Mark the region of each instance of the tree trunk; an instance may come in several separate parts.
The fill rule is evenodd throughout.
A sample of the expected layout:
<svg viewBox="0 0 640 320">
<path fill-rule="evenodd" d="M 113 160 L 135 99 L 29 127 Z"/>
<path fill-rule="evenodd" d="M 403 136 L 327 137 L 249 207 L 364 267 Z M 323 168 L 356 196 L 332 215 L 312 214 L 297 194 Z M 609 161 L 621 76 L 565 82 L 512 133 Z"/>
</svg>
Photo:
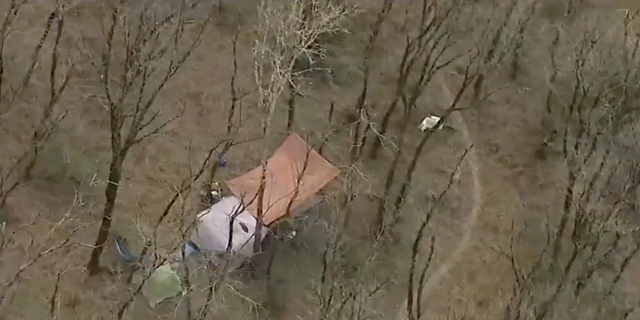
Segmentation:
<svg viewBox="0 0 640 320">
<path fill-rule="evenodd" d="M 31 181 L 32 179 L 32 173 L 38 160 L 40 148 L 35 144 L 34 144 L 31 151 L 31 155 L 23 172 L 23 175 L 21 179 L 25 182 Z"/>
<path fill-rule="evenodd" d="M 411 188 L 412 178 L 414 173 L 418 162 L 422 155 L 424 147 L 432 134 L 431 132 L 426 133 L 416 148 L 405 177 L 405 182 L 408 188 Z"/>
<path fill-rule="evenodd" d="M 362 114 L 365 107 L 367 91 L 368 89 L 368 66 L 365 66 L 365 78 L 362 91 L 356 103 L 355 107 L 357 119 L 354 126 L 352 130 L 352 139 L 350 157 L 351 165 L 355 164 L 360 157 L 362 150 L 363 146 L 359 145 L 361 141 L 361 130 Z"/>
<path fill-rule="evenodd" d="M 287 132 L 289 133 L 291 132 L 293 128 L 293 124 L 295 123 L 295 111 L 296 105 L 295 107 L 296 93 L 295 86 L 290 82 L 288 86 L 289 92 L 288 106 L 287 125 Z"/>
<path fill-rule="evenodd" d="M 378 154 L 379 149 L 382 145 L 381 139 L 386 133 L 392 116 L 398 104 L 398 98 L 394 102 L 389 105 L 389 107 L 383 117 L 380 128 L 376 137 L 373 142 L 370 150 L 367 156 L 371 159 L 376 159 Z"/>
<path fill-rule="evenodd" d="M 331 131 L 333 127 L 333 120 L 334 106 L 334 102 L 332 101 L 330 105 L 328 116 L 329 129 L 331 133 Z M 324 155 L 323 152 L 324 147 L 326 143 L 326 138 L 320 145 L 318 149 L 318 153 L 321 155 Z"/>
<path fill-rule="evenodd" d="M 278 241 L 275 235 L 269 235 L 266 237 L 273 237 L 272 242 L 269 248 L 267 265 L 266 267 L 265 276 L 267 297 L 266 306 L 270 316 L 276 319 L 281 318 L 286 309 L 286 305 L 283 303 L 284 297 L 280 296 L 281 294 L 278 290 L 279 281 L 273 277 L 273 267 L 276 255 L 276 251 L 278 247 Z"/>
<path fill-rule="evenodd" d="M 552 256 L 554 261 L 558 261 L 562 245 L 562 239 L 566 230 L 567 224 L 572 214 L 574 191 L 574 186 L 576 183 L 577 178 L 576 174 L 571 170 L 568 175 L 568 181 L 567 186 L 565 190 L 565 194 L 563 206 L 563 213 L 559 224 L 554 242 Z"/>
<path fill-rule="evenodd" d="M 403 122 L 398 144 L 397 149 L 395 153 L 386 176 L 384 188 L 378 207 L 377 220 L 377 229 L 378 235 L 383 235 L 387 226 L 386 201 L 389 197 L 392 185 L 395 178 L 397 169 L 403 154 L 404 145 L 405 141 L 405 137 L 410 119 L 411 119 L 411 109 L 407 109 L 403 118 Z"/>
<path fill-rule="evenodd" d="M 518 44 L 517 44 L 515 49 L 513 49 L 510 72 L 509 77 L 511 81 L 515 81 L 518 79 L 518 75 L 520 72 L 521 68 L 520 62 L 521 52 L 520 52 L 522 47 L 521 42 L 523 40 L 518 40 Z"/>
<path fill-rule="evenodd" d="M 473 100 L 475 103 L 479 102 L 481 96 L 485 78 L 484 74 L 480 73 L 482 74 L 479 74 L 474 83 L 473 90 Z"/>
<path fill-rule="evenodd" d="M 266 185 L 266 178 L 267 162 L 265 162 L 262 167 L 262 172 L 260 186 L 258 190 L 257 199 L 257 221 L 256 226 L 254 232 L 253 253 L 256 254 L 260 253 L 262 250 L 262 232 L 263 222 L 265 212 L 264 203 L 264 196 Z"/>
<path fill-rule="evenodd" d="M 87 266 L 88 271 L 90 276 L 96 275 L 99 271 L 100 258 L 102 253 L 110 231 L 112 221 L 112 217 L 119 188 L 119 184 L 121 179 L 122 167 L 123 162 L 119 159 L 113 159 L 110 166 L 108 183 L 105 189 L 105 203 L 103 211 L 102 219 L 94 247 L 91 253 L 90 261 Z"/>
</svg>

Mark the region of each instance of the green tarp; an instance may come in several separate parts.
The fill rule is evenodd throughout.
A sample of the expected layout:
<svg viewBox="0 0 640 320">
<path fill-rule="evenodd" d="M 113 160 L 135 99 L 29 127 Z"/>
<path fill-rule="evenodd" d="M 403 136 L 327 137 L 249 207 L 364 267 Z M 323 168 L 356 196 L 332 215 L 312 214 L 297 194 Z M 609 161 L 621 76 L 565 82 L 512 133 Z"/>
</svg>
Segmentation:
<svg viewBox="0 0 640 320">
<path fill-rule="evenodd" d="M 177 273 L 173 270 L 169 264 L 165 264 L 157 268 L 144 285 L 142 289 L 143 294 L 149 301 L 150 306 L 153 307 L 165 300 L 173 297 L 181 293 L 183 289 L 180 278 Z"/>
</svg>

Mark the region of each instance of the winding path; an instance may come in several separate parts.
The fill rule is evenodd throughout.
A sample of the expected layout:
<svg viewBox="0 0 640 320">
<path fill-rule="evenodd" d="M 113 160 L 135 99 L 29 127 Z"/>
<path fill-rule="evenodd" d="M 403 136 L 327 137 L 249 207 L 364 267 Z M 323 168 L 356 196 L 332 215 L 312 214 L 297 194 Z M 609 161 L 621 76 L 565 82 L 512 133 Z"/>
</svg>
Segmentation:
<svg viewBox="0 0 640 320">
<path fill-rule="evenodd" d="M 469 166 L 473 183 L 472 194 L 473 202 L 473 206 L 465 224 L 464 233 L 463 237 L 456 248 L 443 264 L 433 271 L 433 272 L 427 280 L 424 286 L 423 299 L 426 299 L 433 289 L 439 282 L 459 260 L 463 253 L 465 253 L 469 248 L 471 241 L 472 232 L 477 222 L 483 207 L 483 191 L 481 183 L 479 158 L 475 146 L 468 153 L 465 159 L 465 164 Z M 467 145 L 474 144 L 463 117 L 458 111 L 451 115 L 451 119 L 455 122 L 455 127 L 462 133 L 463 139 Z M 453 95 L 442 78 L 440 78 L 440 83 L 447 102 L 453 101 Z M 402 320 L 407 319 L 406 314 L 406 300 L 404 306 L 400 311 L 396 320 Z"/>
</svg>

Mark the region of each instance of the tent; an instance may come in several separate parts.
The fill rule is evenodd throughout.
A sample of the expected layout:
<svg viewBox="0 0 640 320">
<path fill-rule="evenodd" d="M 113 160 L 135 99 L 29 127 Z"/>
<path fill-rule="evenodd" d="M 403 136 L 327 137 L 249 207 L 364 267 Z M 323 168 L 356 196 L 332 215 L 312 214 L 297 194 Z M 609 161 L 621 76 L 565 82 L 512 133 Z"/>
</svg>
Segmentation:
<svg viewBox="0 0 640 320">
<path fill-rule="evenodd" d="M 291 134 L 267 161 L 265 173 L 265 186 L 262 207 L 262 218 L 264 225 L 269 225 L 288 214 L 287 209 L 288 205 L 292 201 L 291 209 L 295 209 L 304 205 L 319 191 L 339 174 L 339 170 L 330 163 L 318 153 L 297 134 Z M 263 166 L 258 166 L 252 170 L 226 182 L 232 193 L 246 205 L 249 213 L 258 218 L 258 194 L 263 173 Z"/>
<path fill-rule="evenodd" d="M 251 256 L 253 253 L 252 247 L 253 243 L 252 239 L 256 229 L 257 221 L 251 214 L 246 211 L 240 199 L 232 196 L 224 198 L 209 208 L 198 215 L 198 223 L 195 231 L 190 238 L 201 249 L 211 252 L 226 252 L 229 244 L 229 238 L 231 238 L 231 244 L 230 251 L 245 256 Z M 267 230 L 263 227 L 263 234 Z"/>
<path fill-rule="evenodd" d="M 339 174 L 339 170 L 333 166 L 319 154 L 315 151 L 297 134 L 293 134 L 288 137 L 267 162 L 265 181 L 265 190 L 263 200 L 263 225 L 267 226 L 286 215 L 289 202 L 293 200 L 291 209 L 302 208 L 310 203 L 315 194 Z M 258 220 L 257 194 L 260 186 L 263 171 L 261 166 L 227 182 L 233 196 L 226 197 L 198 215 L 198 223 L 195 231 L 190 238 L 200 249 L 211 252 L 225 252 L 229 251 L 244 256 L 253 256 L 253 240 Z M 266 227 L 262 229 L 262 240 L 268 231 Z M 228 249 L 230 237 L 231 245 Z"/>
</svg>

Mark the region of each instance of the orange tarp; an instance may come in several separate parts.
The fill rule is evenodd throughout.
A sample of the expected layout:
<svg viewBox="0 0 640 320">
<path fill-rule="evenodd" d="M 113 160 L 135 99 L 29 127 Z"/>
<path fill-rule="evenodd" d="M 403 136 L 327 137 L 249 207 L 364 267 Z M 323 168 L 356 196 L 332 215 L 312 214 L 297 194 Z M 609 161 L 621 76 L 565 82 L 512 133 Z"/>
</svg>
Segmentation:
<svg viewBox="0 0 640 320">
<path fill-rule="evenodd" d="M 292 210 L 303 204 L 339 174 L 339 170 L 314 150 L 298 134 L 291 134 L 267 161 L 265 176 L 265 188 L 262 207 L 264 224 L 268 225 L 286 215 L 287 207 L 293 197 Z M 226 181 L 230 191 L 246 205 L 249 212 L 257 218 L 258 210 L 258 198 L 257 194 L 260 186 L 264 166 L 260 166 L 234 179 Z"/>
</svg>

